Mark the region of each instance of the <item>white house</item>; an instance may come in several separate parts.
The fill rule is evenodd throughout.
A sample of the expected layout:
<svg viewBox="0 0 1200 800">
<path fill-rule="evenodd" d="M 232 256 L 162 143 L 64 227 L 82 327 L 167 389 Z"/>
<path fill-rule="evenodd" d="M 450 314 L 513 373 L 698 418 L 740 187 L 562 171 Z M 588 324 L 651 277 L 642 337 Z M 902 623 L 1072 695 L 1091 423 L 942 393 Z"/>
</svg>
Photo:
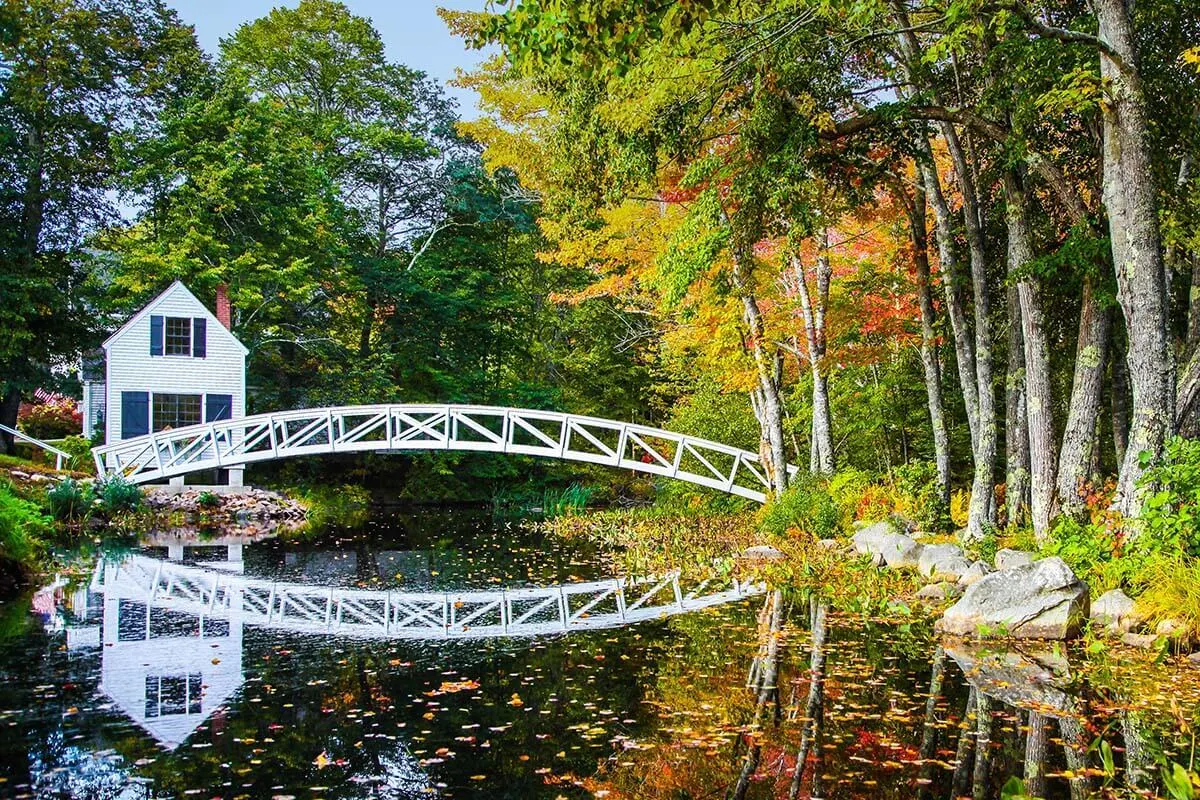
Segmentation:
<svg viewBox="0 0 1200 800">
<path fill-rule="evenodd" d="M 102 384 L 96 364 L 84 371 L 85 435 L 90 435 L 101 418 L 108 443 L 169 429 L 245 416 L 245 361 L 248 350 L 230 331 L 230 306 L 223 286 L 218 288 L 216 314 L 212 313 L 181 281 L 174 282 L 117 330 L 102 344 L 104 363 Z M 229 469 L 230 484 L 241 484 L 242 469 Z"/>
</svg>

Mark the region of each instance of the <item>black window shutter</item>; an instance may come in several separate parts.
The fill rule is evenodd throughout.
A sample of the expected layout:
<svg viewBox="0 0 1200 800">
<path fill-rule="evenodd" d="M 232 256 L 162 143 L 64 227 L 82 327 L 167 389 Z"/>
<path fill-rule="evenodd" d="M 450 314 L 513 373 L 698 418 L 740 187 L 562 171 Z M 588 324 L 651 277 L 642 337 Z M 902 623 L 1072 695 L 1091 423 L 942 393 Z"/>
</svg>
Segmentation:
<svg viewBox="0 0 1200 800">
<path fill-rule="evenodd" d="M 150 351 L 150 356 L 162 356 L 164 352 L 164 317 L 159 315 L 152 315 L 150 319 L 151 324 Z"/>
<path fill-rule="evenodd" d="M 123 391 L 121 395 L 121 438 L 125 439 L 144 435 L 149 433 L 149 392 Z"/>
<path fill-rule="evenodd" d="M 213 394 L 207 394 L 205 400 L 205 422 L 213 422 L 230 419 L 232 418 L 232 396 L 227 394 L 223 395 Z"/>
<path fill-rule="evenodd" d="M 192 356 L 198 358 L 206 358 L 206 318 L 193 318 Z"/>
</svg>

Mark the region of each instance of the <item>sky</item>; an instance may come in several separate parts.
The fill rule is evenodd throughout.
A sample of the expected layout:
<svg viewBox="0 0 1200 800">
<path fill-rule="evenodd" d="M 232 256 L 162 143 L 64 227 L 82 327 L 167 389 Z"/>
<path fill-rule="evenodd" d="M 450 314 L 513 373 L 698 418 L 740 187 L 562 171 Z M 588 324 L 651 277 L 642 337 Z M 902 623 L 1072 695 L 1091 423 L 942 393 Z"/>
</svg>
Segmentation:
<svg viewBox="0 0 1200 800">
<path fill-rule="evenodd" d="M 471 68 L 483 58 L 481 52 L 469 50 L 462 41 L 451 35 L 436 13 L 438 6 L 461 10 L 483 10 L 487 0 L 343 0 L 353 13 L 370 18 L 384 41 L 389 59 L 423 71 L 444 84 L 454 76 L 456 67 Z M 168 0 L 168 4 L 175 8 L 183 21 L 194 26 L 200 45 L 210 53 L 216 54 L 220 38 L 232 33 L 242 24 L 267 14 L 273 7 L 297 5 L 298 0 Z M 469 120 L 478 116 L 474 92 L 447 86 L 447 93 L 458 101 L 460 116 Z"/>
</svg>

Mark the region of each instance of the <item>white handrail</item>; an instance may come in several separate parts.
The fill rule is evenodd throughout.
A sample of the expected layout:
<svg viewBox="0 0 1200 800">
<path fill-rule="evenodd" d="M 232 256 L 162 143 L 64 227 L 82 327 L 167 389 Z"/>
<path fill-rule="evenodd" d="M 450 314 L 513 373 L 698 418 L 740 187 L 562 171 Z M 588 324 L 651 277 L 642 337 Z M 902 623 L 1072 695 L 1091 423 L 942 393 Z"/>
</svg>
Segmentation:
<svg viewBox="0 0 1200 800">
<path fill-rule="evenodd" d="M 0 424 L 0 430 L 9 434 L 17 438 L 31 443 L 56 455 L 56 470 L 61 471 L 63 459 L 70 459 L 71 455 L 45 442 L 25 434 L 4 424 Z"/>
</svg>

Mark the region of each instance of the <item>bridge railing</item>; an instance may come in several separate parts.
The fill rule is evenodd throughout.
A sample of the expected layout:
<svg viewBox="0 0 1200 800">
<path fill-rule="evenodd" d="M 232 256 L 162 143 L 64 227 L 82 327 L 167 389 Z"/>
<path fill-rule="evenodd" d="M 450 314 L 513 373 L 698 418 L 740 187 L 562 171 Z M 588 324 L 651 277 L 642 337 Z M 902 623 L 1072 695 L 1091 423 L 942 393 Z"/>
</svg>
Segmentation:
<svg viewBox="0 0 1200 800">
<path fill-rule="evenodd" d="M 196 471 L 311 454 L 371 451 L 456 450 L 508 453 L 594 463 L 670 477 L 763 502 L 771 485 L 755 453 L 683 434 L 637 424 L 550 411 L 467 405 L 409 404 L 382 404 L 282 411 L 167 430 L 99 447 L 93 451 L 99 473 L 120 472 L 139 484 Z"/>
</svg>

